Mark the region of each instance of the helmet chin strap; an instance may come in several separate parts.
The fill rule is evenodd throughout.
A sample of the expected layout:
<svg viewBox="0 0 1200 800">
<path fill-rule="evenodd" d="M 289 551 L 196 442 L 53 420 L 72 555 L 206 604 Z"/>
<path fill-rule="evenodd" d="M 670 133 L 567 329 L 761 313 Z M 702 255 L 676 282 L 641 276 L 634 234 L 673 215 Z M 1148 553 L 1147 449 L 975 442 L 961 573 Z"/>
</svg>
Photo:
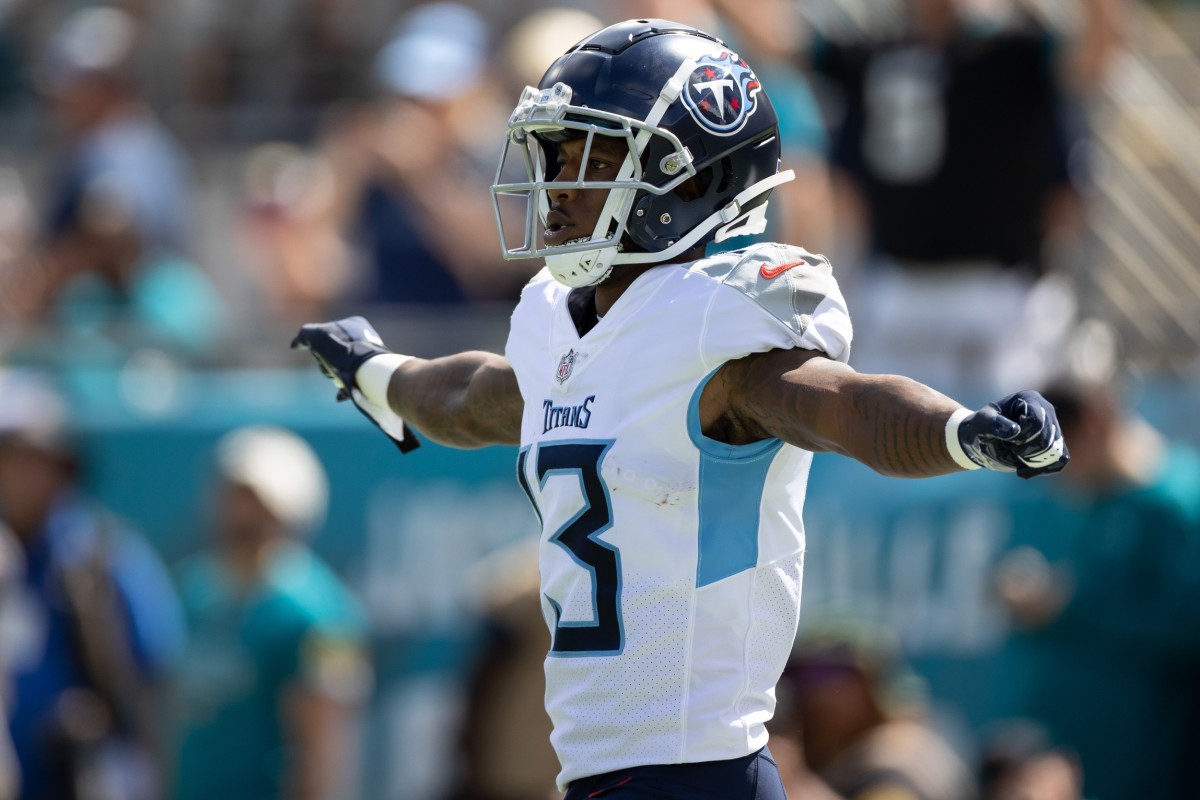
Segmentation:
<svg viewBox="0 0 1200 800">
<path fill-rule="evenodd" d="M 786 170 L 774 174 L 748 187 L 737 195 L 725 206 L 707 218 L 669 247 L 661 251 L 617 254 L 613 264 L 634 263 L 654 263 L 667 261 L 681 255 L 694 247 L 718 226 L 722 226 L 716 237 L 717 242 L 738 235 L 763 233 L 766 225 L 766 201 L 755 207 L 743 212 L 743 206 L 747 203 L 777 186 L 795 179 L 794 171 Z"/>
<path fill-rule="evenodd" d="M 557 281 L 573 288 L 598 284 L 606 278 L 616 264 L 651 263 L 666 262 L 692 249 L 709 233 L 720 226 L 716 240 L 721 241 L 737 235 L 762 233 L 765 228 L 766 201 L 747 211 L 741 210 L 744 204 L 782 184 L 795 179 L 794 171 L 785 169 L 748 187 L 732 199 L 727 205 L 710 216 L 671 246 L 661 251 L 628 253 L 622 252 L 618 243 L 590 250 L 558 254 L 550 253 L 545 256 L 546 266 Z"/>
<path fill-rule="evenodd" d="M 597 284 L 604 280 L 611 272 L 618 249 L 616 245 L 596 249 L 559 254 L 549 253 L 545 256 L 546 267 L 558 282 L 573 288 L 578 288 Z"/>
</svg>

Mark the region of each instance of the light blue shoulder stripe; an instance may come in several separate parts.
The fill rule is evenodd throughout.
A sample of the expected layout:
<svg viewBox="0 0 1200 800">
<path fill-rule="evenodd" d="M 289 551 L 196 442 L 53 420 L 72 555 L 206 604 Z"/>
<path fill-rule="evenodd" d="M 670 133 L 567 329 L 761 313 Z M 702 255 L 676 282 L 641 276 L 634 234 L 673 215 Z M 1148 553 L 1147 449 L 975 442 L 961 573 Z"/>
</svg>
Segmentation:
<svg viewBox="0 0 1200 800">
<path fill-rule="evenodd" d="M 730 445 L 706 437 L 700 428 L 699 401 L 704 388 L 715 371 L 699 383 L 689 403 L 687 422 L 690 439 L 700 452 L 698 510 L 699 514 L 698 549 L 696 586 L 703 587 L 757 566 L 760 505 L 768 470 L 784 442 L 775 438 L 744 445 Z"/>
</svg>

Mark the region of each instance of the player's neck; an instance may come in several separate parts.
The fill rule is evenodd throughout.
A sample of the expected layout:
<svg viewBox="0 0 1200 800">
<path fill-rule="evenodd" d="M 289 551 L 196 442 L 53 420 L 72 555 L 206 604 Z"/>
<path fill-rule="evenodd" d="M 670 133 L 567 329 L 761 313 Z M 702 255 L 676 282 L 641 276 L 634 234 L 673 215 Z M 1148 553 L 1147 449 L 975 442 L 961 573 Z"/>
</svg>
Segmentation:
<svg viewBox="0 0 1200 800">
<path fill-rule="evenodd" d="M 642 275 L 654 268 L 669 263 L 689 263 L 704 256 L 704 247 L 696 247 L 672 261 L 649 264 L 632 264 L 618 265 L 603 282 L 597 285 L 595 297 L 597 316 L 603 317 L 631 285 Z"/>
<path fill-rule="evenodd" d="M 596 312 L 599 317 L 603 317 L 638 277 L 659 264 L 638 264 L 636 265 L 622 265 L 613 270 L 605 281 L 597 285 L 595 294 Z"/>
</svg>

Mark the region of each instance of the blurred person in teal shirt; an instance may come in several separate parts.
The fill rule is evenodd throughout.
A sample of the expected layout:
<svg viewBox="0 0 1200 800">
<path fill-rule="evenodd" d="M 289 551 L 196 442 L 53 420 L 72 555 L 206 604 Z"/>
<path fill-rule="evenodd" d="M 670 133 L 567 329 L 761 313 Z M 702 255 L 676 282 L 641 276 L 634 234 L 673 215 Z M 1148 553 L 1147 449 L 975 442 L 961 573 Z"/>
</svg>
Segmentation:
<svg viewBox="0 0 1200 800">
<path fill-rule="evenodd" d="M 1126 407 L 1117 388 L 1108 381 L 1063 381 L 1043 393 L 1055 406 L 1072 454 L 1072 463 L 1041 500 L 1022 510 L 1014 523 L 1018 539 L 999 565 L 997 589 L 1016 629 L 1003 654 L 1014 713 L 1042 721 L 1053 737 L 1078 752 L 1088 798 L 1190 798 L 1199 796 L 1197 749 L 1200 744 L 1200 527 L 1200 453 L 1186 443 L 1167 438 Z"/>
<path fill-rule="evenodd" d="M 358 602 L 336 574 L 306 544 L 303 537 L 322 522 L 328 497 L 327 477 L 311 446 L 290 431 L 270 426 L 250 426 L 230 432 L 216 446 L 218 497 L 214 547 L 183 564 L 179 586 L 191 632 L 183 672 L 183 714 L 175 796 L 180 800 L 223 798 L 335 798 L 351 796 L 358 707 L 370 689 L 370 672 L 365 650 L 366 624 Z"/>
</svg>

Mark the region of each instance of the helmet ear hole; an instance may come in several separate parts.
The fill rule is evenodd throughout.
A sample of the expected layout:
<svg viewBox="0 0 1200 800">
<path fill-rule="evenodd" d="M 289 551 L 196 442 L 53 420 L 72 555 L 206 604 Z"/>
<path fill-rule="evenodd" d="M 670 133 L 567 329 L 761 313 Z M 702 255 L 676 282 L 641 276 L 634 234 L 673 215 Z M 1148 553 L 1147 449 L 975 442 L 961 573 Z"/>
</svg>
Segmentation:
<svg viewBox="0 0 1200 800">
<path fill-rule="evenodd" d="M 690 202 L 705 196 L 713 180 L 713 167 L 707 167 L 683 183 L 674 190 L 674 194 L 684 202 Z"/>
<path fill-rule="evenodd" d="M 721 179 L 717 189 L 717 193 L 722 195 L 728 191 L 735 177 L 732 159 L 727 155 L 720 161 L 721 171 Z"/>
</svg>

